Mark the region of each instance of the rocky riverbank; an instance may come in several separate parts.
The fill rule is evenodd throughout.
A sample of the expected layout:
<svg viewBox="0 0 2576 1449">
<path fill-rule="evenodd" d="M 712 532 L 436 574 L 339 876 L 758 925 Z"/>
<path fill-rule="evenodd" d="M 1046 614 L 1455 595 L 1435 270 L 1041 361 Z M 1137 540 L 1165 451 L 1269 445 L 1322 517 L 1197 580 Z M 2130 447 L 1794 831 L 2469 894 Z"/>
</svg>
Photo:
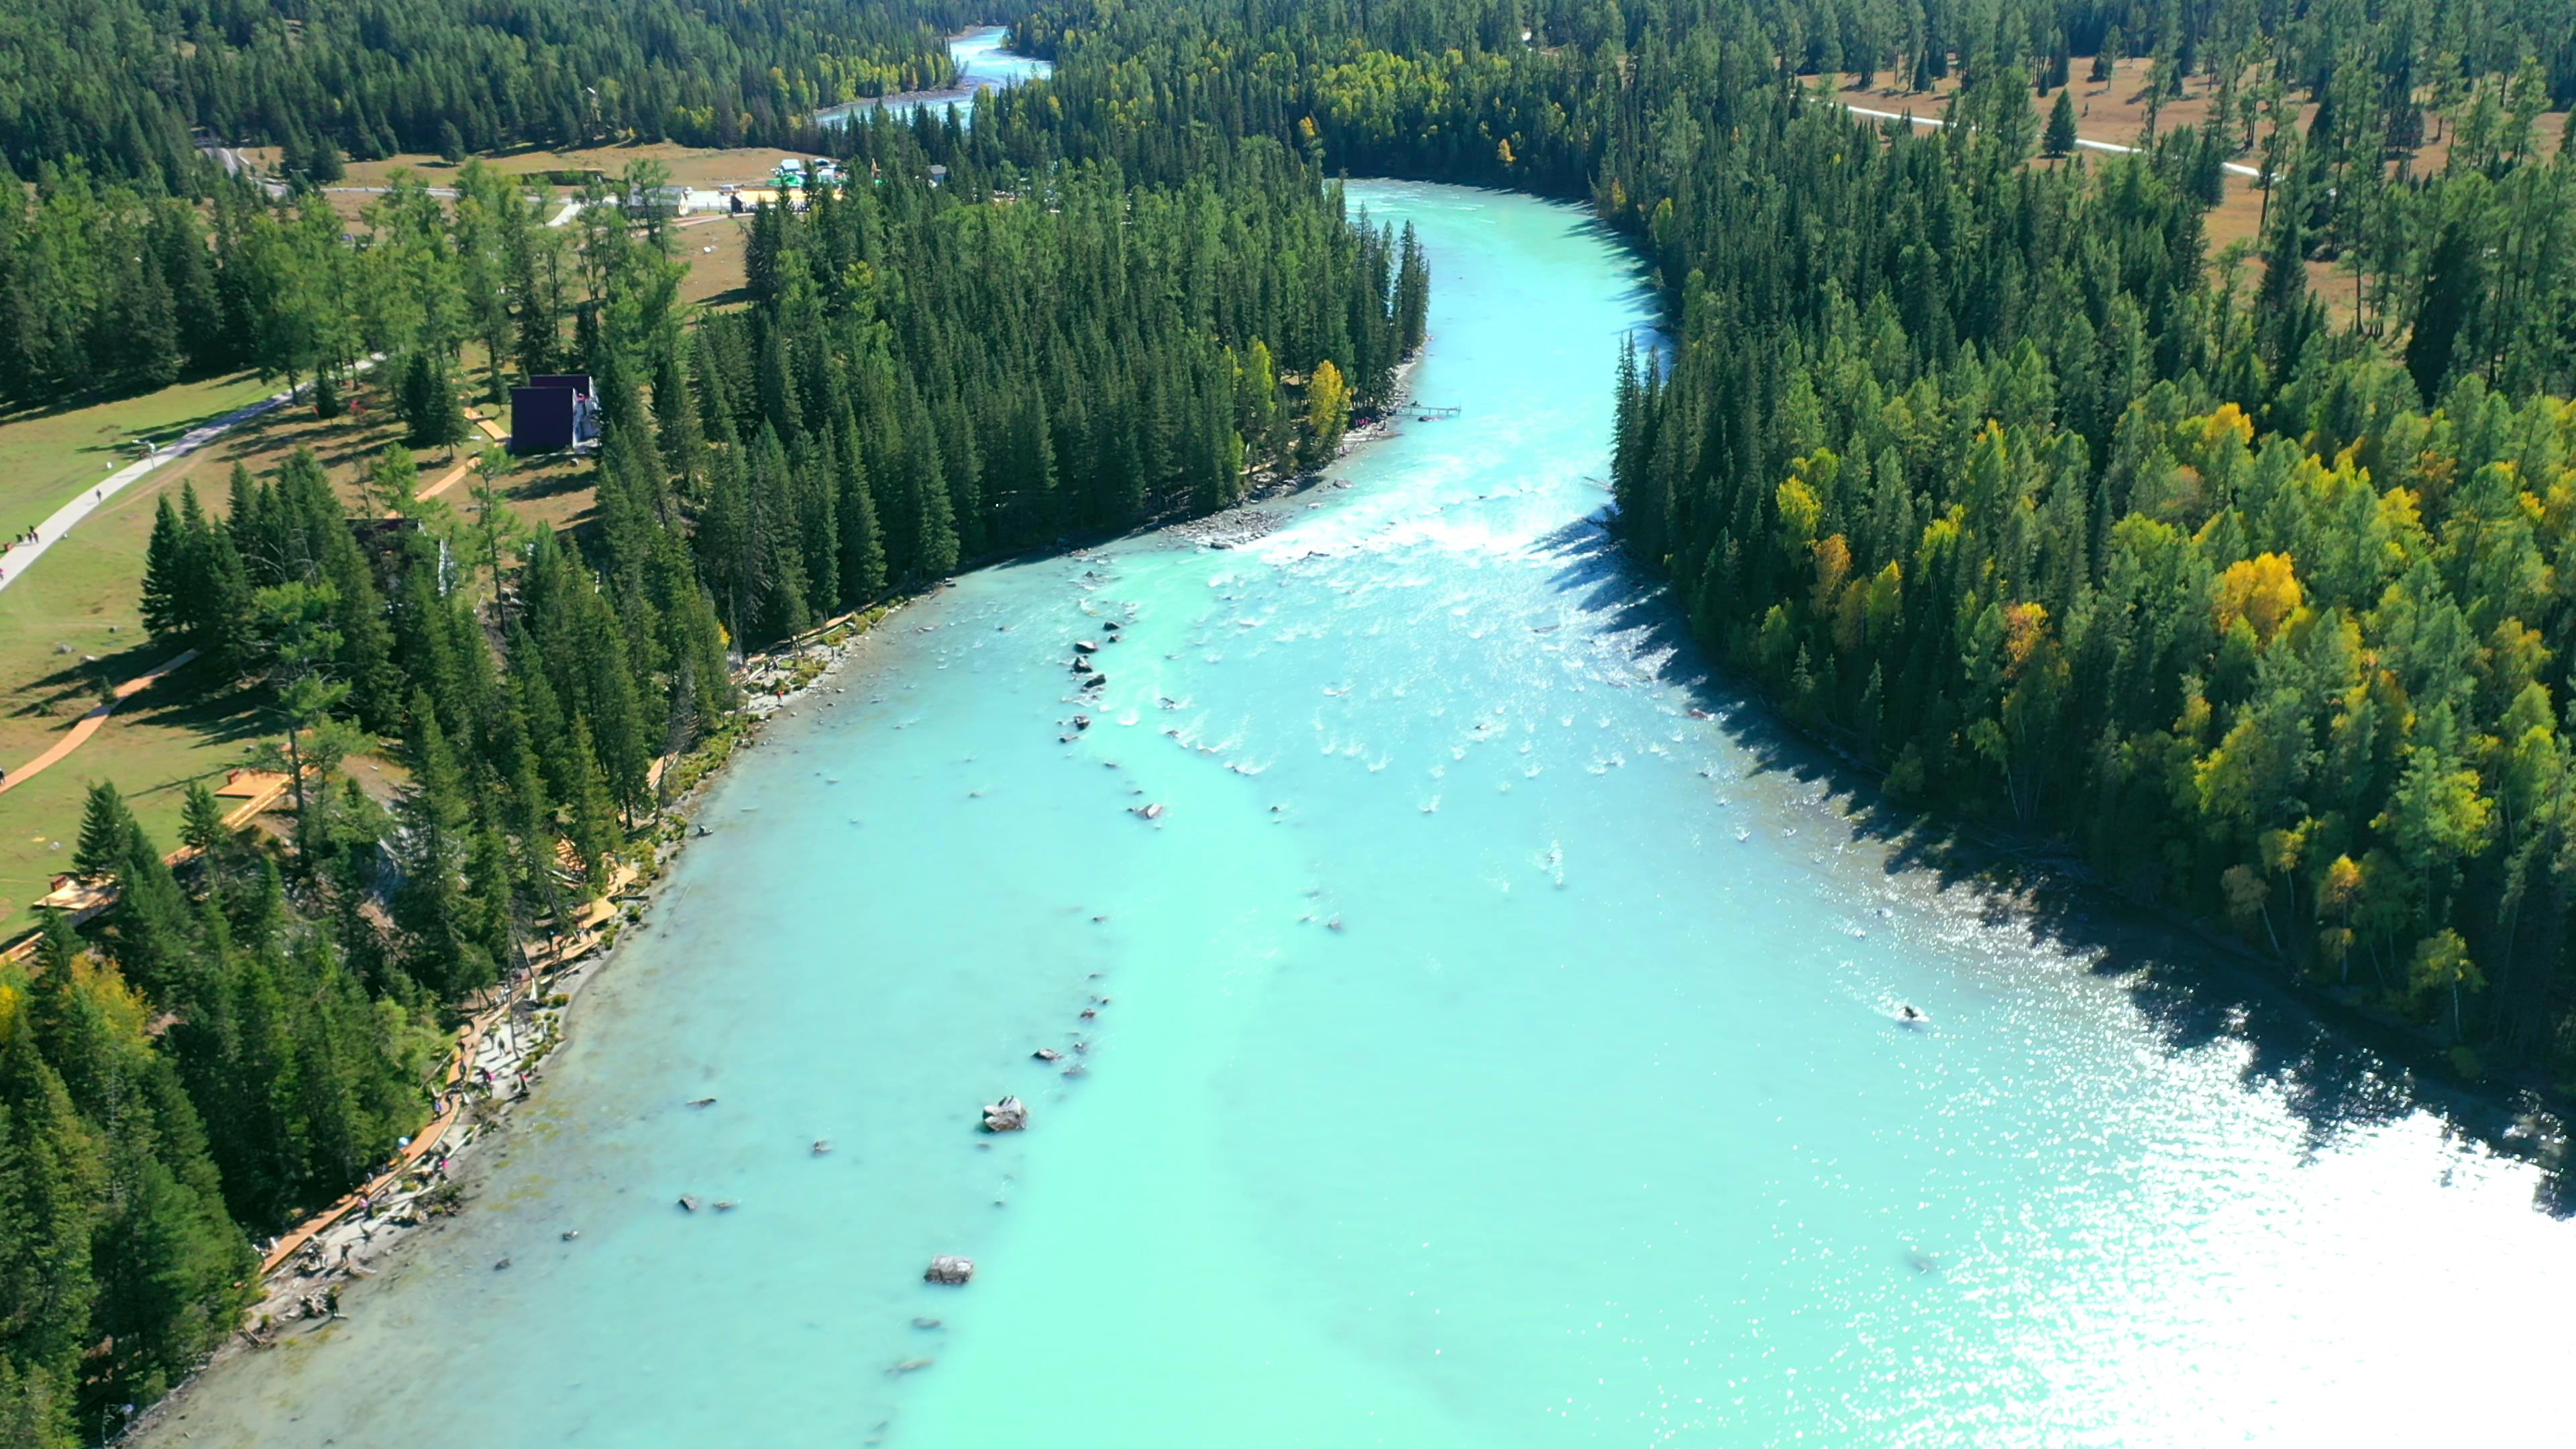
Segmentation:
<svg viewBox="0 0 2576 1449">
<path fill-rule="evenodd" d="M 432 1120 L 364 1190 L 286 1234 L 260 1245 L 266 1266 L 260 1292 L 234 1336 L 200 1371 L 233 1356 L 325 1330 L 355 1307 L 343 1307 L 343 1291 L 383 1270 L 391 1254 L 471 1203 L 465 1168 L 489 1146 L 505 1140 L 516 1111 L 544 1078 L 544 1061 L 566 1040 L 574 1000 L 612 962 L 622 934 L 643 928 L 669 866 L 699 833 L 689 819 L 699 797 L 737 750 L 755 746 L 767 716 L 807 691 L 834 690 L 840 671 L 870 629 L 901 606 L 901 601 L 820 626 L 797 643 L 748 658 L 735 678 L 747 697 L 737 720 L 660 773 L 673 791 L 652 834 L 603 898 L 593 903 L 563 939 L 532 955 L 534 965 L 476 1014 L 447 1082 L 432 1100 Z M 168 1419 L 185 1416 L 185 1382 L 131 1422 L 118 1440 L 134 1440 Z"/>
<path fill-rule="evenodd" d="M 472 1205 L 471 1166 L 493 1145 L 506 1143 L 518 1108 L 543 1080 L 545 1061 L 567 1038 L 574 999 L 614 961 L 616 945 L 627 932 L 649 929 L 649 910 L 674 859 L 704 831 L 691 820 L 699 798 L 737 751 L 758 745 L 768 718 L 806 694 L 832 695 L 861 641 L 905 600 L 819 625 L 791 644 L 747 658 L 735 676 L 745 696 L 739 715 L 690 754 L 669 762 L 655 775 L 668 801 L 654 830 L 608 897 L 595 903 L 564 941 L 477 1016 L 469 1054 L 435 1100 L 427 1144 L 405 1143 L 402 1154 L 355 1199 L 261 1247 L 270 1267 L 242 1328 L 212 1362 L 324 1331 L 344 1316 L 365 1310 L 363 1299 L 343 1303 L 344 1291 L 384 1270 L 392 1253 Z M 1220 513 L 1163 523 L 1159 530 L 1206 548 L 1238 547 L 1275 531 L 1295 516 L 1284 502 L 1318 487 L 1347 488 L 1349 480 L 1318 470 L 1256 479 L 1244 503 Z M 1391 435 L 1410 404 L 1400 388 L 1385 411 L 1349 429 L 1333 463 L 1337 468 L 1365 445 Z M 185 1383 L 137 1419 L 122 1438 L 135 1437 L 168 1419 L 185 1417 Z"/>
</svg>

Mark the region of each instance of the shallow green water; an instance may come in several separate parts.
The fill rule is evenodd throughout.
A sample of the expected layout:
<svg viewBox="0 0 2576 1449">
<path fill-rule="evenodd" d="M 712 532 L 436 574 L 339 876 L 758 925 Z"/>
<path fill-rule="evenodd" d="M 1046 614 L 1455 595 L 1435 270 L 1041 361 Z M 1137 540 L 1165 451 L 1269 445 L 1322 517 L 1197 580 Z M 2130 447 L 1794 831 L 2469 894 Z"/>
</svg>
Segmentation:
<svg viewBox="0 0 2576 1449">
<path fill-rule="evenodd" d="M 1454 188 L 1369 183 L 1356 197 L 1420 228 L 1435 271 L 1433 346 L 1415 381 L 1422 403 L 1464 408 L 1356 455 L 1275 534 L 1231 552 L 1159 538 L 976 574 L 883 628 L 839 695 L 801 705 L 718 788 L 653 924 L 584 1001 L 575 1037 L 475 1210 L 351 1297 L 351 1324 L 217 1372 L 158 1443 L 391 1446 L 431 1437 L 510 1445 L 1461 1444 L 2174 1444 L 2494 1439 L 2557 1425 L 2546 1331 L 2576 1286 L 2576 1229 L 2533 1209 L 2539 1174 L 2465 1136 L 2379 1065 L 2132 923 L 2001 911 L 1875 838 L 1855 801 L 1725 692 L 1599 535 L 1612 357 L 1648 309 L 1619 253 L 1568 209 Z M 1069 644 L 1124 621 L 1092 729 L 1069 745 Z M 975 1108 L 1008 1091 L 1030 1100 L 1032 1132 L 981 1138 Z M 918 1282 L 937 1252 L 978 1258 L 969 1289 Z M 1078 1081 L 1029 1056 L 1083 1041 Z M 680 1192 L 740 1200 L 730 1215 L 679 1213 Z"/>
</svg>

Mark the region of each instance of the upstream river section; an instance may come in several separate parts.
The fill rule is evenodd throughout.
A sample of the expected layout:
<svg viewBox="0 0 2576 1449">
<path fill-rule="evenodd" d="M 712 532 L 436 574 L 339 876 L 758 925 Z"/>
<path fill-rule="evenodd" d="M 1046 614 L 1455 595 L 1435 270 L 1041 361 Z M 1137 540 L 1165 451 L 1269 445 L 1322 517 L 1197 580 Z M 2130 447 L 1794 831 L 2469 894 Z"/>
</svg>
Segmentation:
<svg viewBox="0 0 2576 1449">
<path fill-rule="evenodd" d="M 349 1297 L 353 1321 L 215 1373 L 162 1442 L 395 1448 L 427 1438 L 521 1445 L 1544 1445 L 1585 1443 L 2123 1445 L 2537 1438 L 2562 1427 L 2536 1386 L 2559 1372 L 2542 1317 L 2576 1300 L 2576 1232 L 2474 1104 L 2445 1104 L 2169 937 L 2091 906 L 2030 915 L 1911 859 L 1861 796 L 1727 692 L 1600 530 L 1616 348 L 1651 312 L 1626 256 L 1572 209 L 1467 189 L 1371 182 L 1353 199 L 1419 229 L 1434 270 L 1433 342 L 1414 382 L 1421 405 L 1462 408 L 1355 454 L 1263 539 L 1224 551 L 1165 536 L 980 572 L 890 620 L 833 692 L 799 703 L 722 782 L 650 928 L 623 947 L 472 1210 Z M 1033 1108 L 1027 1134 L 983 1137 L 976 1108 L 1010 1092 Z M 1108 685 L 1083 696 L 1067 666 L 1075 640 L 1097 641 Z M 937 1253 L 978 1260 L 967 1289 L 920 1282 Z M 684 1213 L 683 1192 L 739 1208 Z"/>
<path fill-rule="evenodd" d="M 1000 89 L 1052 73 L 1052 63 L 1006 49 L 1007 30 L 999 26 L 972 29 L 949 39 L 948 48 L 958 73 L 955 85 L 943 90 L 885 98 L 867 98 L 816 111 L 814 119 L 825 125 L 841 125 L 881 107 L 898 117 L 908 118 L 921 107 L 959 106 L 963 112 L 971 113 L 974 97 L 981 88 Z"/>
</svg>

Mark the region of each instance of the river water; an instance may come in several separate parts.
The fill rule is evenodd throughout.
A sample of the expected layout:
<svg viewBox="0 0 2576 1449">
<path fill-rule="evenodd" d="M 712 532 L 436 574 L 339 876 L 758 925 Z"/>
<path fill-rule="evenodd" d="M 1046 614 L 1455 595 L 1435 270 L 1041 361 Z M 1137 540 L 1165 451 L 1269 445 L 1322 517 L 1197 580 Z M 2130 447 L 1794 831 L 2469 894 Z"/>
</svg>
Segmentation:
<svg viewBox="0 0 2576 1449">
<path fill-rule="evenodd" d="M 983 88 L 999 89 L 1051 73 L 1052 63 L 1006 49 L 1007 30 L 995 25 L 969 30 L 949 39 L 948 50 L 959 72 L 955 84 L 946 89 L 891 98 L 869 98 L 818 110 L 814 119 L 825 125 L 840 125 L 873 109 L 883 107 L 899 117 L 909 117 L 918 107 L 956 105 L 970 114 L 976 93 Z"/>
<path fill-rule="evenodd" d="M 1613 356 L 1650 307 L 1622 253 L 1571 209 L 1459 188 L 1369 182 L 1353 198 L 1420 229 L 1436 278 L 1420 401 L 1464 409 L 1358 452 L 1266 538 L 1222 552 L 1163 537 L 978 572 L 881 627 L 837 693 L 798 703 L 713 791 L 662 905 L 578 1009 L 577 1031 L 469 1212 L 350 1295 L 351 1322 L 214 1372 L 157 1441 L 236 1445 L 1122 1445 L 1723 1443 L 2196 1445 L 2554 1434 L 2552 1322 L 2576 1292 L 2576 1228 L 2536 1207 L 2546 1187 L 2472 1105 L 2422 1101 L 2396 1071 L 2163 935 L 2079 899 L 2010 910 L 1889 840 L 1873 802 L 1774 733 L 1675 639 L 1673 616 L 1601 535 Z M 1008 1092 L 1032 1104 L 1029 1133 L 982 1137 L 976 1108 Z M 1074 640 L 1097 640 L 1108 684 L 1084 705 L 1066 665 Z M 978 1259 L 970 1288 L 923 1285 L 923 1264 L 946 1251 Z M 726 1214 L 677 1210 L 682 1192 L 741 1204 Z"/>
</svg>

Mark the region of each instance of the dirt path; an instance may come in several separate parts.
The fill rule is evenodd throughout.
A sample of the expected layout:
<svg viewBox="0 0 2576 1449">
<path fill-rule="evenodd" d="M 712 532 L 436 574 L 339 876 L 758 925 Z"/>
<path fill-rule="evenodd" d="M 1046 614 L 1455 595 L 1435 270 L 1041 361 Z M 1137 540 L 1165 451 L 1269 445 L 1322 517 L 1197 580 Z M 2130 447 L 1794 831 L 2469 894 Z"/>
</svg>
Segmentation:
<svg viewBox="0 0 2576 1449">
<path fill-rule="evenodd" d="M 191 649 L 117 686 L 114 699 L 100 704 L 81 717 L 61 739 L 48 749 L 0 780 L 0 795 L 39 775 L 68 756 L 94 735 L 123 700 L 149 686 L 159 678 L 196 658 L 199 651 Z"/>
<path fill-rule="evenodd" d="M 459 482 L 476 466 L 475 460 L 470 459 L 459 464 L 431 484 L 414 495 L 418 500 L 435 497 Z M 495 422 L 469 410 L 465 416 L 486 436 L 494 442 L 507 442 L 508 432 Z"/>
</svg>

